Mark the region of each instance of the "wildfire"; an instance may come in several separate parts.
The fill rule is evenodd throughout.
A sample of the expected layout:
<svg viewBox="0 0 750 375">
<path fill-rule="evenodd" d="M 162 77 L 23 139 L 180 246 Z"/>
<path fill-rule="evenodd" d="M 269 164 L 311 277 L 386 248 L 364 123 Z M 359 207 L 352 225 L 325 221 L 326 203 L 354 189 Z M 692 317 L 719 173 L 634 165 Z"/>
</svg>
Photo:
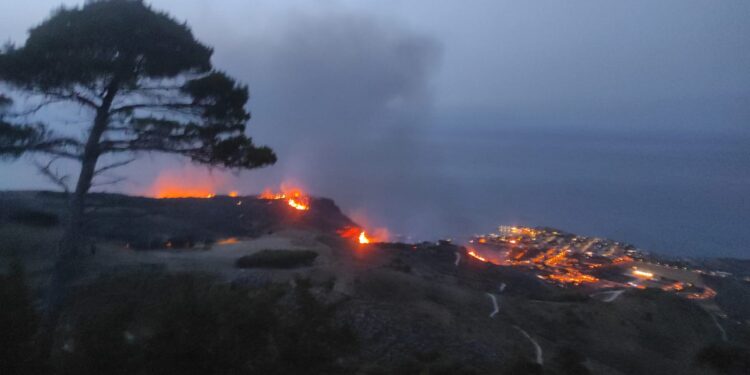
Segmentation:
<svg viewBox="0 0 750 375">
<path fill-rule="evenodd" d="M 220 174 L 212 174 L 205 170 L 192 167 L 178 169 L 168 169 L 161 171 L 150 186 L 139 193 L 145 195 L 157 198 L 212 198 L 225 189 L 231 182 L 226 175 Z"/>
<path fill-rule="evenodd" d="M 291 198 L 288 200 L 288 204 L 292 207 L 298 210 L 309 210 L 309 206 L 307 205 L 296 201 L 295 198 Z"/>
<path fill-rule="evenodd" d="M 293 208 L 297 210 L 305 211 L 310 209 L 309 198 L 299 190 L 297 189 L 285 192 L 277 193 L 272 192 L 270 189 L 265 189 L 258 197 L 259 199 L 270 200 L 286 200 L 288 205 Z"/>
<path fill-rule="evenodd" d="M 361 231 L 361 232 L 358 237 L 358 240 L 360 244 L 366 244 L 370 243 L 370 240 L 366 235 L 365 231 Z"/>
<path fill-rule="evenodd" d="M 195 190 L 189 189 L 167 189 L 157 193 L 156 198 L 162 199 L 179 198 L 203 198 L 207 199 L 215 197 L 215 194 L 206 192 L 199 189 Z"/>
<path fill-rule="evenodd" d="M 356 226 L 348 226 L 337 231 L 340 237 L 350 239 L 359 243 L 360 244 L 368 244 L 378 242 L 384 242 L 388 240 L 387 234 L 384 229 L 376 229 L 374 234 L 372 233 L 368 234 L 366 230 L 360 227 Z"/>
<path fill-rule="evenodd" d="M 487 262 L 489 261 L 485 258 L 476 253 L 474 250 L 469 250 L 468 253 L 470 256 L 483 262 Z"/>
</svg>

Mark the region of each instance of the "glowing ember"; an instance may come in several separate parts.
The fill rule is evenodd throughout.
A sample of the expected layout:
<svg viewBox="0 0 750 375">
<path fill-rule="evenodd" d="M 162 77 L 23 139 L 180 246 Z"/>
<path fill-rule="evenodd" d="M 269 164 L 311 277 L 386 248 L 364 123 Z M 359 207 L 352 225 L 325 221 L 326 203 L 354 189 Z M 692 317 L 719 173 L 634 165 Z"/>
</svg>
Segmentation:
<svg viewBox="0 0 750 375">
<path fill-rule="evenodd" d="M 363 231 L 359 234 L 358 239 L 359 243 L 362 244 L 366 244 L 370 243 L 370 240 L 366 235 L 365 231 Z"/>
</svg>

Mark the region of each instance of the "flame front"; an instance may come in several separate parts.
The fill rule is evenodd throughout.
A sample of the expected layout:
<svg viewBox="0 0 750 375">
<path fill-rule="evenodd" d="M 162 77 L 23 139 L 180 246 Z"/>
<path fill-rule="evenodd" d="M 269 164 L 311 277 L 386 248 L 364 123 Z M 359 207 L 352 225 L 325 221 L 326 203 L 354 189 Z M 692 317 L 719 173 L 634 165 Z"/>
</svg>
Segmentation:
<svg viewBox="0 0 750 375">
<path fill-rule="evenodd" d="M 292 207 L 298 210 L 309 210 L 309 206 L 307 205 L 296 201 L 295 198 L 291 198 L 288 200 L 288 204 Z"/>
<path fill-rule="evenodd" d="M 296 189 L 289 191 L 283 191 L 280 193 L 275 193 L 270 189 L 265 189 L 258 197 L 259 199 L 270 200 L 286 200 L 288 205 L 296 210 L 305 211 L 310 209 L 309 197 L 302 193 L 301 190 Z"/>
</svg>

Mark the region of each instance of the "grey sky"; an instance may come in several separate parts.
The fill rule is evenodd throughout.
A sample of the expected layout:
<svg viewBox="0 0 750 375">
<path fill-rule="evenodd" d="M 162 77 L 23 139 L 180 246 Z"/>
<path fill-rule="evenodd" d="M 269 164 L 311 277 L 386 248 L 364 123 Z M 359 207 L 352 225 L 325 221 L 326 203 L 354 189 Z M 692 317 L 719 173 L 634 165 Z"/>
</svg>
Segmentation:
<svg viewBox="0 0 750 375">
<path fill-rule="evenodd" d="M 580 170 L 559 165 L 560 154 L 546 154 L 541 145 L 589 136 L 597 142 L 630 139 L 629 150 L 658 135 L 665 143 L 680 145 L 723 136 L 735 141 L 727 148 L 716 148 L 715 163 L 741 166 L 750 129 L 750 2 L 744 0 L 516 1 L 481 0 L 467 1 L 412 0 L 346 1 L 153 0 L 148 3 L 189 23 L 198 38 L 215 48 L 214 64 L 249 84 L 252 95 L 250 106 L 254 116 L 248 131 L 258 143 L 271 145 L 279 152 L 280 162 L 274 167 L 219 179 L 222 185 L 249 193 L 286 181 L 296 181 L 314 193 L 333 197 L 348 211 L 362 211 L 376 223 L 406 233 L 450 232 L 452 221 L 461 218 L 463 230 L 487 230 L 493 212 L 510 205 L 500 202 L 483 205 L 463 196 L 482 183 L 490 192 L 493 186 L 507 186 L 507 180 L 484 178 L 507 167 L 508 160 L 522 164 L 536 160 L 527 170 L 538 169 L 559 179 Z M 0 35 L 22 44 L 26 29 L 44 19 L 61 0 L 0 2 Z M 122 173 L 132 176 L 119 190 L 143 193 L 163 168 L 195 171 L 174 158 L 149 157 Z M 22 162 L 0 164 L 1 179 L 0 189 L 51 187 Z M 703 191 L 710 181 L 689 179 L 706 161 L 701 159 L 686 173 L 673 176 L 672 183 Z M 631 154 L 622 170 L 631 179 L 659 178 L 648 165 L 638 164 Z M 524 147 L 514 144 L 505 148 L 534 153 L 521 158 L 517 153 L 497 160 L 499 144 L 481 146 L 490 141 L 502 142 L 509 135 L 522 138 Z M 721 176 L 732 189 L 750 187 L 750 176 L 745 169 L 731 169 Z M 561 225 L 627 236 L 632 234 L 560 219 Z M 532 224 L 558 224 L 554 216 L 497 215 L 506 219 L 552 221 Z M 666 173 L 677 173 L 667 160 L 675 154 L 659 159 Z M 484 210 L 484 219 L 470 218 L 469 210 Z M 730 195 L 745 205 L 747 194 Z M 623 206 L 641 205 L 635 196 Z M 545 200 L 558 193 L 539 191 Z M 475 147 L 479 158 L 465 157 Z M 725 220 L 747 219 L 736 215 Z M 706 212 L 696 207 L 695 216 Z"/>
</svg>

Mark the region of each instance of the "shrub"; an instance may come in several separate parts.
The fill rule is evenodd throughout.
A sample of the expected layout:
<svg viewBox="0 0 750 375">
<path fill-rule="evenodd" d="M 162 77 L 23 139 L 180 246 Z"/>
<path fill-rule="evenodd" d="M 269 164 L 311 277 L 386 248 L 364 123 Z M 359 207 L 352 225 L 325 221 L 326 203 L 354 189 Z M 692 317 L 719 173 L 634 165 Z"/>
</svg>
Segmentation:
<svg viewBox="0 0 750 375">
<path fill-rule="evenodd" d="M 59 224 L 59 217 L 55 214 L 41 211 L 31 210 L 22 210 L 14 213 L 10 215 L 9 219 L 14 222 L 26 225 L 42 227 L 52 227 Z"/>
<path fill-rule="evenodd" d="M 343 373 L 336 359 L 354 349 L 352 332 L 335 321 L 336 306 L 324 304 L 315 299 L 302 281 L 292 292 L 286 287 L 275 285 L 260 289 L 244 288 L 217 283 L 212 277 L 190 274 L 174 275 L 141 273 L 102 279 L 79 290 L 71 300 L 65 315 L 69 318 L 65 324 L 71 328 L 61 342 L 71 342 L 72 350 L 60 352 L 55 362 L 55 373 L 83 375 L 90 374 L 258 374 Z"/>
<path fill-rule="evenodd" d="M 240 268 L 293 268 L 307 266 L 311 265 L 318 255 L 316 252 L 307 250 L 263 250 L 259 252 L 239 258 L 236 262 L 236 266 Z"/>
</svg>

